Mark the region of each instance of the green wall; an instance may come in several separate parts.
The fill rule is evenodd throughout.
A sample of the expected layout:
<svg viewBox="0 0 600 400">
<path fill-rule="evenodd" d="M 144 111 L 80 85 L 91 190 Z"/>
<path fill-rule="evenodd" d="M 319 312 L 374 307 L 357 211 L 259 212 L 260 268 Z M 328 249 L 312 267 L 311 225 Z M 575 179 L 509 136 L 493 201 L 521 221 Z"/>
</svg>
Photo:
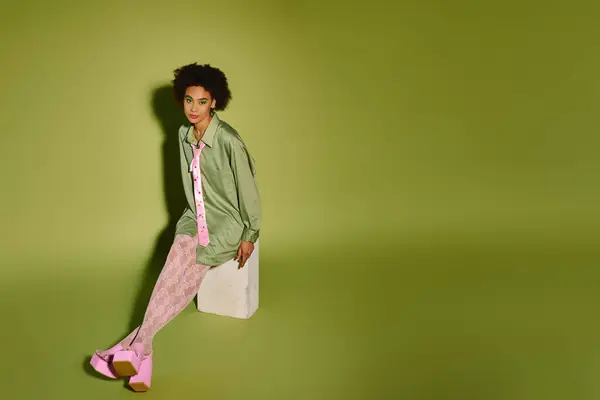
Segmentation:
<svg viewBox="0 0 600 400">
<path fill-rule="evenodd" d="M 230 108 L 219 115 L 241 132 L 256 161 L 265 217 L 261 237 L 261 311 L 252 322 L 226 322 L 190 311 L 160 335 L 184 371 L 185 351 L 173 343 L 202 329 L 246 330 L 262 353 L 243 355 L 250 368 L 256 358 L 266 360 L 248 385 L 225 392 L 213 377 L 214 398 L 350 398 L 481 399 L 588 398 L 600 388 L 570 377 L 568 368 L 553 370 L 545 360 L 574 360 L 598 372 L 598 360 L 583 358 L 583 344 L 600 351 L 592 336 L 599 328 L 582 315 L 594 311 L 599 221 L 600 54 L 598 50 L 600 6 L 591 1 L 327 1 L 63 1 L 2 1 L 0 20 L 0 181 L 3 185 L 0 200 L 0 305 L 9 314 L 5 339 L 44 357 L 38 384 L 19 377 L 25 368 L 3 373 L 11 398 L 66 398 L 91 391 L 98 396 L 129 395 L 121 387 L 106 395 L 107 384 L 84 374 L 84 355 L 117 339 L 140 316 L 171 240 L 172 227 L 183 206 L 175 134 L 184 116 L 171 102 L 169 83 L 174 69 L 189 62 L 210 63 L 226 72 L 234 95 Z M 155 397 L 168 386 L 171 393 L 195 393 L 193 372 L 214 371 L 222 354 L 200 365 L 189 362 L 189 386 L 169 381 L 173 366 L 158 365 Z M 585 331 L 580 348 L 569 348 L 552 359 L 544 349 L 519 338 L 551 333 L 554 344 Z M 246 347 L 237 341 L 239 353 L 221 343 L 234 365 Z M 471 360 L 457 368 L 443 349 Z M 498 364 L 490 351 L 511 355 Z M 78 359 L 52 366 L 49 359 L 71 360 L 64 352 Z M 17 356 L 19 367 L 37 362 Z M 46 335 L 32 334 L 46 321 Z M 197 323 L 197 331 L 176 326 Z M 68 390 L 67 376 L 79 383 Z M 500 346 L 476 345 L 488 339 Z M 292 363 L 300 369 L 276 369 Z M 345 336 L 349 347 L 336 347 Z M 306 387 L 292 379 L 300 374 Z"/>
</svg>

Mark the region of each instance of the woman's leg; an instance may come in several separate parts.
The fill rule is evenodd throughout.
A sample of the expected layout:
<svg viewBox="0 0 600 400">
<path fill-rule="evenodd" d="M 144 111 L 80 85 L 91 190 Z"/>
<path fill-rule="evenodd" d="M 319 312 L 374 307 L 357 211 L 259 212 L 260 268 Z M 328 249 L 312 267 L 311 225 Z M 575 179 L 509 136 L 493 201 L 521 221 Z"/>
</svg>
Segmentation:
<svg viewBox="0 0 600 400">
<path fill-rule="evenodd" d="M 152 350 L 152 340 L 156 333 L 177 315 L 191 302 L 198 291 L 205 275 L 210 267 L 196 264 L 196 239 L 186 235 L 177 235 L 171 248 L 164 267 L 160 274 L 151 296 L 142 324 L 134 330 L 119 343 L 126 349 L 137 343 L 142 343 L 144 350 L 144 355 L 150 354 Z M 108 356 L 106 351 L 96 353 L 106 360 Z"/>
</svg>

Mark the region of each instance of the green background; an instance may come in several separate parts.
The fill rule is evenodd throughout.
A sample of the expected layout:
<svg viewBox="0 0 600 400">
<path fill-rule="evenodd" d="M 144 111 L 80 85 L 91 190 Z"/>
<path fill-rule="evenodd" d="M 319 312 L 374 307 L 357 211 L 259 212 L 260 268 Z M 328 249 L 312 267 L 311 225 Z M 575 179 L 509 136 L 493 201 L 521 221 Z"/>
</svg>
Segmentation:
<svg viewBox="0 0 600 400">
<path fill-rule="evenodd" d="M 156 336 L 153 386 L 146 399 L 448 399 L 472 400 L 597 399 L 600 395 L 600 356 L 598 312 L 599 221 L 600 35 L 598 2 L 573 0 L 505 1 L 294 1 L 84 1 L 2 0 L 0 55 L 0 223 L 1 399 L 119 399 L 137 396 L 120 382 L 101 380 L 86 365 L 93 350 L 111 345 L 138 324 L 167 252 L 183 202 L 177 158 L 176 130 L 185 117 L 171 102 L 169 83 L 174 69 L 189 62 L 210 63 L 227 73 L 234 99 L 221 117 L 239 130 L 256 160 L 264 213 L 261 235 L 261 302 L 258 314 L 246 321 L 201 314 L 191 305 Z"/>
</svg>

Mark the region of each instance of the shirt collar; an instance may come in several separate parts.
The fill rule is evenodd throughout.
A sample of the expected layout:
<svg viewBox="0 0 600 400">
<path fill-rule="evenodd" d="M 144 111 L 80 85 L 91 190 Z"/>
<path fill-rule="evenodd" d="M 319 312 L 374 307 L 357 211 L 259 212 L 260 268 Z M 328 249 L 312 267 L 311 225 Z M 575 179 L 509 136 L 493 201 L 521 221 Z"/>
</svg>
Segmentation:
<svg viewBox="0 0 600 400">
<path fill-rule="evenodd" d="M 202 137 L 201 141 L 205 143 L 207 146 L 212 147 L 214 138 L 217 130 L 218 125 L 220 120 L 216 112 L 214 112 L 211 120 Z M 190 124 L 187 134 L 186 139 L 187 142 L 193 145 L 199 144 L 195 137 L 194 132 L 194 125 Z"/>
</svg>

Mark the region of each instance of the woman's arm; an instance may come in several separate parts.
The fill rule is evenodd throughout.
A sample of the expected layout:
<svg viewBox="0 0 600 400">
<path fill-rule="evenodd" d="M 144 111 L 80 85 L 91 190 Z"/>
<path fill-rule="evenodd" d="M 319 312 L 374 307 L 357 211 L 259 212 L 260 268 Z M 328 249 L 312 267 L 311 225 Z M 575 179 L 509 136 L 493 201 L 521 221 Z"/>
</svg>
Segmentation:
<svg viewBox="0 0 600 400">
<path fill-rule="evenodd" d="M 240 240 L 244 241 L 254 243 L 258 240 L 260 230 L 261 212 L 261 203 L 258 188 L 255 179 L 255 167 L 253 159 L 242 142 L 238 140 L 233 140 L 231 147 L 231 167 L 235 180 L 238 197 L 239 207 L 240 214 L 244 225 L 244 229 Z"/>
</svg>

